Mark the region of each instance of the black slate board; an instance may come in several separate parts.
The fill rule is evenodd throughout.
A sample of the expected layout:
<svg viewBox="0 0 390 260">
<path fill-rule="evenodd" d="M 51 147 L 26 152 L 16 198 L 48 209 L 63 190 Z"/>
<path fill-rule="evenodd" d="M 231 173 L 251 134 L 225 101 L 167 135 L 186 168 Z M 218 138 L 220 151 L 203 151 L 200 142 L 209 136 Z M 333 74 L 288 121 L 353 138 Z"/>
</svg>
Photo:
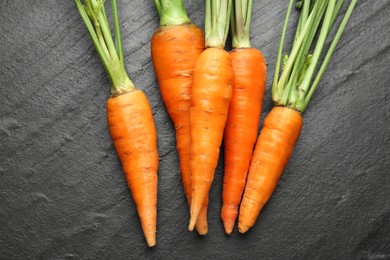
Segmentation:
<svg viewBox="0 0 390 260">
<path fill-rule="evenodd" d="M 105 102 L 109 95 L 109 82 L 82 21 L 72 1 L 55 0 L 2 1 L 0 7 L 0 218 L 0 259 L 118 259 L 141 258 L 209 258 L 218 257 L 272 259 L 390 259 L 390 0 L 359 1 L 330 65 L 305 115 L 302 133 L 289 164 L 273 196 L 261 214 L 255 227 L 247 234 L 241 235 L 235 230 L 232 236 L 225 236 L 219 216 L 221 203 L 222 159 L 219 164 L 210 195 L 209 234 L 203 238 L 187 231 L 188 212 L 179 174 L 173 127 L 160 96 L 150 59 L 150 39 L 159 22 L 152 1 L 119 1 L 126 66 L 136 85 L 146 92 L 152 106 L 157 127 L 160 158 L 158 216 L 158 246 L 147 250 L 134 205 L 109 136 L 105 116 Z M 283 19 L 288 1 L 256 0 L 253 5 L 252 44 L 262 50 L 268 61 L 268 81 L 263 108 L 262 118 L 271 109 L 270 86 Z M 192 21 L 203 27 L 203 0 L 185 1 Z"/>
</svg>

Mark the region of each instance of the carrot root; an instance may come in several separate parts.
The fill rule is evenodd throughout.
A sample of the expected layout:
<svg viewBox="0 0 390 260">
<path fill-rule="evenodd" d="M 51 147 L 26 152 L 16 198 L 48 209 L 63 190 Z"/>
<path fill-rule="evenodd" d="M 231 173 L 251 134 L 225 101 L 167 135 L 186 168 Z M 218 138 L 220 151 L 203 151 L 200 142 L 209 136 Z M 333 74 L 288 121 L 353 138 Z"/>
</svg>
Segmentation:
<svg viewBox="0 0 390 260">
<path fill-rule="evenodd" d="M 302 118 L 301 113 L 293 109 L 286 107 L 274 107 L 264 120 L 264 124 L 256 145 L 249 172 L 244 194 L 240 208 L 238 228 L 240 233 L 245 233 L 253 226 L 262 208 L 268 201 L 277 185 L 277 183 L 287 164 L 300 133 L 302 125 Z"/>
<path fill-rule="evenodd" d="M 220 147 L 222 142 L 223 132 L 226 122 L 229 105 L 231 99 L 232 91 L 233 71 L 229 54 L 224 50 L 220 48 L 207 48 L 199 57 L 195 65 L 192 93 L 192 98 L 190 118 L 191 126 L 191 157 L 190 161 L 192 194 L 192 198 L 190 210 L 191 215 L 189 229 L 192 232 L 202 207 L 207 200 L 210 187 L 214 177 L 214 173 L 218 162 Z"/>
<path fill-rule="evenodd" d="M 157 184 L 158 180 L 157 175 L 159 159 L 157 149 L 157 142 L 156 131 L 150 106 L 145 94 L 139 90 L 135 90 L 130 92 L 108 99 L 107 104 L 107 117 L 110 133 L 116 150 L 126 177 L 127 182 L 136 205 L 142 227 L 148 246 L 153 247 L 156 243 L 156 220 L 157 212 L 156 208 L 157 202 Z"/>
<path fill-rule="evenodd" d="M 186 24 L 165 26 L 161 27 L 154 33 L 151 44 L 152 59 L 163 100 L 167 108 L 169 114 L 175 126 L 176 132 L 177 147 L 180 161 L 180 168 L 184 189 L 189 206 L 191 203 L 191 176 L 189 163 L 190 159 L 190 118 L 191 96 L 191 87 L 192 83 L 194 66 L 197 59 L 204 49 L 205 45 L 202 30 L 194 24 Z M 208 233 L 207 220 L 207 205 L 201 212 L 196 228 L 199 234 L 204 235 Z"/>
<path fill-rule="evenodd" d="M 207 214 L 208 202 L 208 198 L 203 205 L 199 213 L 198 219 L 197 219 L 195 227 L 199 235 L 205 235 L 208 233 Z"/>
<path fill-rule="evenodd" d="M 238 214 L 238 209 L 244 189 L 254 146 L 256 141 L 266 78 L 266 62 L 261 52 L 254 48 L 240 48 L 230 52 L 234 74 L 233 87 L 233 95 L 229 107 L 229 111 L 224 134 L 225 162 L 223 192 L 222 196 L 223 200 L 223 204 L 221 214 L 226 234 L 231 234 Z"/>
</svg>

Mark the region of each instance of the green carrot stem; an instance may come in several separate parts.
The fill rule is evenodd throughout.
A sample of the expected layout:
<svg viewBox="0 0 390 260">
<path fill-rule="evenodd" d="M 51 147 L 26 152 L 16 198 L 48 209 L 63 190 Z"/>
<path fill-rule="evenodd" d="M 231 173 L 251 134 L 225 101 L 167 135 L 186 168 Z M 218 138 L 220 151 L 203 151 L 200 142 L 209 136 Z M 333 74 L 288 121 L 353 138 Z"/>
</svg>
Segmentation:
<svg viewBox="0 0 390 260">
<path fill-rule="evenodd" d="M 352 0 L 341 23 L 331 44 L 322 64 L 310 89 L 304 103 L 303 104 L 302 111 L 304 112 L 306 109 L 311 99 L 314 92 L 318 86 L 320 81 L 335 50 L 341 36 L 346 26 L 354 8 L 357 2 L 357 0 Z M 333 22 L 335 21 L 332 18 Z"/>
<path fill-rule="evenodd" d="M 347 22 L 357 1 L 358 0 L 351 0 L 351 4 L 347 11 L 331 45 L 316 75 L 315 74 L 317 66 L 320 62 L 320 58 L 327 38 L 345 0 L 300 0 L 295 7 L 302 9 L 298 24 L 296 30 L 295 38 L 290 55 L 288 56 L 287 61 L 283 63 L 282 74 L 279 79 L 279 70 L 285 33 L 292 3 L 290 0 L 289 9 L 287 13 L 281 39 L 272 90 L 272 96 L 275 104 L 291 107 L 299 111 L 304 112 L 327 66 Z M 322 24 L 313 54 L 309 54 L 311 47 L 321 23 Z M 315 77 L 314 82 L 311 81 Z"/>
<path fill-rule="evenodd" d="M 206 47 L 224 48 L 226 40 L 229 28 L 229 20 L 231 16 L 232 0 L 206 0 L 206 8 L 205 27 L 206 43 Z"/>
<path fill-rule="evenodd" d="M 191 21 L 187 15 L 184 5 L 183 0 L 154 0 L 155 6 L 160 17 L 160 26 L 177 25 L 185 24 L 187 23 L 191 23 Z"/>
<path fill-rule="evenodd" d="M 113 41 L 109 25 L 108 24 L 107 20 L 104 15 L 102 11 L 101 10 L 105 7 L 102 7 L 98 13 L 97 16 L 98 22 L 99 20 L 100 27 L 102 31 L 108 50 L 110 54 L 110 58 L 113 59 L 119 59 L 118 55 L 117 54 L 115 45 Z"/>
<path fill-rule="evenodd" d="M 87 28 L 96 49 L 111 82 L 111 93 L 113 97 L 133 90 L 135 88 L 133 84 L 125 71 L 119 24 L 118 14 L 116 0 L 111 0 L 112 7 L 113 11 L 114 25 L 117 43 L 116 46 L 114 43 L 104 7 L 104 0 L 84 0 L 84 4 L 82 4 L 81 0 L 74 0 L 77 8 Z"/>
<path fill-rule="evenodd" d="M 109 63 L 107 58 L 108 56 L 108 49 L 107 52 L 103 49 L 103 47 L 100 43 L 99 39 L 93 26 L 91 22 L 85 9 L 85 7 L 81 2 L 80 0 L 75 0 L 76 6 L 77 7 L 82 18 L 89 32 L 99 56 L 102 61 L 107 72 L 109 69 L 107 65 Z"/>
<path fill-rule="evenodd" d="M 279 77 L 279 73 L 282 59 L 284 42 L 287 29 L 288 23 L 294 0 L 290 0 L 286 15 L 284 22 L 280 41 L 279 45 L 278 54 L 277 58 L 275 72 L 272 87 L 272 97 L 274 101 L 278 99 L 276 95 L 277 85 Z"/>
<path fill-rule="evenodd" d="M 120 31 L 120 27 L 118 11 L 117 7 L 116 0 L 111 0 L 112 7 L 112 11 L 114 24 L 114 28 L 116 40 L 116 50 L 120 61 L 122 66 L 124 67 L 124 57 L 123 52 L 121 35 Z"/>
<path fill-rule="evenodd" d="M 321 30 L 313 55 L 312 61 L 306 73 L 301 85 L 299 86 L 298 93 L 298 102 L 304 101 L 307 93 L 310 87 L 310 84 L 317 65 L 327 37 L 331 23 L 332 18 L 336 0 L 329 0 L 329 2 Z"/>
<path fill-rule="evenodd" d="M 344 0 L 338 0 L 336 4 L 335 10 L 331 20 L 331 24 L 333 25 L 335 21 L 342 6 L 344 2 Z"/>
<path fill-rule="evenodd" d="M 161 17 L 161 15 L 162 9 L 161 11 L 162 8 L 160 2 L 160 0 L 154 0 L 154 3 L 159 16 Z"/>
<path fill-rule="evenodd" d="M 308 53 L 315 37 L 315 35 L 322 19 L 324 13 L 326 9 L 326 1 L 320 2 L 319 8 L 313 8 L 311 12 L 316 12 L 314 16 L 315 17 L 313 25 L 310 29 L 308 34 L 300 49 L 293 68 L 292 73 L 293 77 L 289 77 L 295 82 L 288 83 L 287 88 L 293 88 L 285 91 L 284 96 L 284 101 L 283 105 L 292 104 L 290 105 L 295 105 L 298 99 L 297 86 L 301 84 L 309 66 L 312 60 L 312 55 Z M 286 97 L 286 92 L 290 94 Z"/>
<path fill-rule="evenodd" d="M 306 22 L 308 18 L 310 9 L 310 0 L 306 0 L 304 1 L 302 0 L 296 4 L 296 8 L 298 9 L 302 8 L 301 15 L 300 14 L 298 23 L 294 40 L 294 42 L 296 42 L 298 38 L 300 33 L 301 33 L 302 27 Z"/>
<path fill-rule="evenodd" d="M 286 65 L 283 71 L 280 79 L 276 87 L 276 95 L 274 101 L 278 104 L 280 104 L 281 100 L 279 99 L 283 96 L 284 88 L 284 87 L 290 74 L 292 67 L 297 56 L 300 48 L 302 44 L 309 29 L 312 25 L 315 12 L 312 12 L 309 17 L 304 26 L 301 33 L 298 38 L 296 44 L 294 44 L 293 48 L 289 57 Z M 316 7 L 318 2 L 317 0 L 316 5 Z"/>
<path fill-rule="evenodd" d="M 303 21 L 302 15 L 300 15 L 299 18 L 296 31 L 294 39 L 294 42 L 296 42 L 299 35 L 301 31 L 302 23 L 302 19 Z"/>
<path fill-rule="evenodd" d="M 251 48 L 250 39 L 250 25 L 252 9 L 252 0 L 237 0 L 233 2 L 232 6 L 231 19 L 232 45 L 234 49 L 241 48 Z"/>
</svg>

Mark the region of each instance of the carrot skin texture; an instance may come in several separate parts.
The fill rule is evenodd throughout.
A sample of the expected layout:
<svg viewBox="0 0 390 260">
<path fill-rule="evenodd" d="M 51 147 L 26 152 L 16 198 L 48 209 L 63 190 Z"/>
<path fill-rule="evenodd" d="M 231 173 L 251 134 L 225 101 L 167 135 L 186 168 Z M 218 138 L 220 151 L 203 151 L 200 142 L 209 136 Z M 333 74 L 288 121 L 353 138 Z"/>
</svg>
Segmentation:
<svg viewBox="0 0 390 260">
<path fill-rule="evenodd" d="M 191 88 L 193 77 L 193 72 L 196 60 L 205 48 L 204 38 L 202 30 L 194 24 L 181 24 L 161 27 L 154 33 L 151 43 L 151 54 L 154 68 L 159 84 L 161 94 L 170 116 L 174 124 L 176 132 L 177 146 L 180 162 L 180 169 L 185 193 L 189 204 L 191 203 L 191 175 L 189 163 L 190 159 L 190 119 L 191 97 Z M 201 213 L 202 217 L 197 224 L 197 230 L 199 234 L 204 235 L 208 233 L 207 218 L 207 203 Z"/>
<path fill-rule="evenodd" d="M 291 108 L 275 106 L 265 118 L 262 130 L 257 141 L 250 168 L 243 198 L 241 203 L 239 217 L 239 232 L 244 233 L 253 226 L 262 208 L 268 201 L 277 185 L 279 179 L 285 168 L 292 153 L 295 143 L 299 137 L 302 126 L 302 118 L 301 113 Z"/>
<path fill-rule="evenodd" d="M 150 106 L 145 94 L 141 90 L 136 90 L 114 97 L 107 99 L 107 114 L 108 124 L 112 140 L 122 166 L 126 179 L 134 200 L 136 204 L 142 227 L 148 246 L 153 247 L 156 243 L 156 216 L 157 194 L 157 185 L 158 179 L 157 175 L 159 159 L 158 155 L 156 131 Z"/>
<path fill-rule="evenodd" d="M 242 48 L 231 51 L 230 54 L 234 74 L 233 85 L 233 95 L 229 107 L 229 111 L 224 133 L 224 140 L 225 162 L 223 192 L 223 204 L 221 212 L 221 217 L 223 221 L 226 234 L 231 234 L 238 214 L 238 207 L 240 203 L 245 185 L 253 150 L 257 137 L 257 133 L 266 81 L 266 62 L 261 52 L 254 48 Z"/>
<path fill-rule="evenodd" d="M 187 197 L 190 201 L 191 189 L 191 184 L 189 164 L 190 150 L 190 126 L 189 113 L 191 105 L 191 89 L 193 70 L 196 60 L 204 49 L 204 40 L 202 31 L 197 26 L 186 24 L 177 26 L 167 26 L 159 28 L 152 37 L 151 47 L 153 64 L 159 84 L 161 95 L 176 129 L 177 146 L 180 159 L 180 167 L 182 174 L 184 189 Z"/>
<path fill-rule="evenodd" d="M 218 48 L 207 48 L 199 57 L 195 65 L 192 93 L 192 101 L 190 117 L 191 127 L 191 157 L 190 164 L 192 183 L 191 217 L 189 228 L 192 231 L 203 203 L 207 200 L 210 187 L 214 177 L 214 173 L 218 162 L 218 158 L 229 106 L 232 94 L 233 71 L 230 56 L 225 50 Z"/>
</svg>

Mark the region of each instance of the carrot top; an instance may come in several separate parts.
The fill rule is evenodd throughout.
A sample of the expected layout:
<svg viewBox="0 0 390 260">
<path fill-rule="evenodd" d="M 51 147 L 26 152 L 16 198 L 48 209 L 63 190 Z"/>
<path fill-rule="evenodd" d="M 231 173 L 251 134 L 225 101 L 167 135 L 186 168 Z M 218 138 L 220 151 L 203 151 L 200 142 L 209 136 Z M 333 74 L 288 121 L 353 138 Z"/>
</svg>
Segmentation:
<svg viewBox="0 0 390 260">
<path fill-rule="evenodd" d="M 206 47 L 224 48 L 224 47 L 228 33 L 229 27 L 229 22 L 231 11 L 232 4 L 232 0 L 206 0 L 205 30 L 206 42 Z"/>
<path fill-rule="evenodd" d="M 160 17 L 160 26 L 174 25 L 178 25 L 187 23 L 191 23 L 191 21 L 187 15 L 183 2 L 183 0 L 154 0 L 155 5 L 158 13 Z"/>
<path fill-rule="evenodd" d="M 282 67 L 282 73 L 279 79 L 279 72 L 281 64 L 284 40 L 290 15 L 294 0 L 290 0 L 280 42 L 272 90 L 272 98 L 276 104 L 293 108 L 301 112 L 305 111 L 313 95 L 326 68 L 347 23 L 356 4 L 357 0 L 351 0 L 350 4 L 339 26 L 331 44 L 313 81 L 312 80 L 324 48 L 325 42 L 345 0 L 318 0 L 314 1 L 306 0 L 301 0 L 296 3 L 296 8 L 301 9 L 301 12 L 296 31 L 293 45 L 291 50 L 290 55 L 285 55 Z M 318 39 L 315 45 L 312 46 L 318 30 L 319 32 Z M 314 48 L 313 53 L 309 53 L 312 48 Z M 321 22 L 322 21 L 321 29 L 319 30 Z"/>
<path fill-rule="evenodd" d="M 111 0 L 115 34 L 116 38 L 116 44 L 114 44 L 109 24 L 107 18 L 104 5 L 105 0 L 84 0 L 84 4 L 79 0 L 74 0 L 91 37 L 95 47 L 104 66 L 109 76 L 111 83 L 111 95 L 116 96 L 131 91 L 135 88 L 132 82 L 125 71 L 119 21 L 116 0 Z"/>
<path fill-rule="evenodd" d="M 250 39 L 250 25 L 252 9 L 252 0 L 237 0 L 233 2 L 233 10 L 231 13 L 231 23 L 232 41 L 232 45 L 234 49 L 241 48 L 251 48 Z"/>
</svg>

